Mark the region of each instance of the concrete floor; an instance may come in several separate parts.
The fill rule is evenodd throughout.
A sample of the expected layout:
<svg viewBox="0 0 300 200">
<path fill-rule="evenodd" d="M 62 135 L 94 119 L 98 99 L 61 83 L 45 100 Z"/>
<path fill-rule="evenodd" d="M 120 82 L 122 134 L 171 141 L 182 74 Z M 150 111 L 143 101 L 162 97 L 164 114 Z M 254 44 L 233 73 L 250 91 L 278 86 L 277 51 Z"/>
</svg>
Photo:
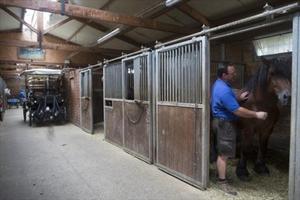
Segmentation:
<svg viewBox="0 0 300 200">
<path fill-rule="evenodd" d="M 5 114 L 4 122 L 0 124 L 0 200 L 13 200 L 28 199 L 75 200 L 126 199 L 130 200 L 137 199 L 156 199 L 175 200 L 180 199 L 189 200 L 214 199 L 215 195 L 215 191 L 210 190 L 206 191 L 201 191 L 159 170 L 153 165 L 149 165 L 144 162 L 137 159 L 118 148 L 104 141 L 102 132 L 91 136 L 84 132 L 79 128 L 71 124 L 59 126 L 50 126 L 30 127 L 22 121 L 22 110 L 18 109 L 9 109 Z M 218 195 L 223 196 L 223 192 L 219 192 Z"/>
</svg>

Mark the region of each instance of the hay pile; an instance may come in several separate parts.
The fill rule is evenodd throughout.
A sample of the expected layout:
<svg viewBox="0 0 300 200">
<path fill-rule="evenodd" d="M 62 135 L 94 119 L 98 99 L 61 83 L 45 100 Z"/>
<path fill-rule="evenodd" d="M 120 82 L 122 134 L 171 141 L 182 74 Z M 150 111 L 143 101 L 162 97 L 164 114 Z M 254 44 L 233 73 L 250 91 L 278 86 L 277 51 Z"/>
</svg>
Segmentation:
<svg viewBox="0 0 300 200">
<path fill-rule="evenodd" d="M 215 180 L 216 172 L 215 165 L 210 165 L 210 174 L 211 178 L 210 187 L 207 191 L 205 191 L 207 199 L 226 199 L 249 200 L 253 199 L 258 200 L 279 200 L 288 199 L 288 163 L 286 159 L 279 161 L 275 153 L 272 158 L 267 158 L 269 159 L 268 166 L 270 170 L 270 176 L 265 176 L 257 175 L 253 170 L 253 164 L 249 162 L 248 169 L 252 178 L 250 182 L 243 182 L 238 179 L 235 174 L 235 171 L 237 160 L 233 160 L 229 161 L 228 171 L 228 175 L 233 181 L 232 185 L 236 188 L 238 192 L 238 196 L 234 197 L 235 196 L 228 195 L 223 192 L 219 190 Z"/>
</svg>

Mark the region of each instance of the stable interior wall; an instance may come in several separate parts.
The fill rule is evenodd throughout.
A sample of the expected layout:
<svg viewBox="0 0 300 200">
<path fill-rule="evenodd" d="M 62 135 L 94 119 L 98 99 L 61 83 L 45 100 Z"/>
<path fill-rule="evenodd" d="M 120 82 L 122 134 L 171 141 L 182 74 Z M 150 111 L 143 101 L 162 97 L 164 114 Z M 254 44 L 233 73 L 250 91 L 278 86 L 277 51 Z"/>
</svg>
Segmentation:
<svg viewBox="0 0 300 200">
<path fill-rule="evenodd" d="M 39 62 L 43 62 L 48 64 L 55 63 L 63 64 L 66 59 L 69 55 L 74 52 L 54 49 L 45 49 L 46 53 L 45 54 L 45 58 L 42 60 L 33 60 Z M 89 64 L 96 64 L 102 57 L 98 54 L 86 52 L 82 52 L 69 59 L 72 65 L 77 66 L 86 66 Z M 18 47 L 10 46 L 6 45 L 5 47 L 1 45 L 0 52 L 0 60 L 3 64 L 4 61 L 10 62 L 12 61 L 21 63 L 27 61 L 31 60 L 18 59 Z M 22 43 L 22 41 L 37 42 L 36 34 L 29 35 L 20 33 L 0 33 L 1 41 L 15 41 L 15 43 Z M 64 44 L 70 44 L 58 38 L 54 38 L 53 36 L 44 35 L 43 40 L 45 42 Z"/>
<path fill-rule="evenodd" d="M 78 126 L 80 126 L 80 73 L 79 69 L 69 69 L 65 71 L 64 78 L 64 83 L 66 94 L 65 92 L 66 97 L 67 113 L 68 118 L 70 122 Z"/>
</svg>

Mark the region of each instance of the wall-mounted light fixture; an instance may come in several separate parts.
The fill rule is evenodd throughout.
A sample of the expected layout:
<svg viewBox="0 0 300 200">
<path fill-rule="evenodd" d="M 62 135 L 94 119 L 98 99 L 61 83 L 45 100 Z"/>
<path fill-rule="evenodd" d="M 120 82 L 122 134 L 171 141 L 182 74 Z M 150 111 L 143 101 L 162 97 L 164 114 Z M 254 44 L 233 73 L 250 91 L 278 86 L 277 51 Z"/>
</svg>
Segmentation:
<svg viewBox="0 0 300 200">
<path fill-rule="evenodd" d="M 165 6 L 168 7 L 170 7 L 180 2 L 182 0 L 166 0 L 165 2 Z"/>
<path fill-rule="evenodd" d="M 103 36 L 97 40 L 98 45 L 99 44 L 102 43 L 107 40 L 113 37 L 119 33 L 121 32 L 120 28 L 117 28 L 115 29 L 109 33 Z"/>
</svg>

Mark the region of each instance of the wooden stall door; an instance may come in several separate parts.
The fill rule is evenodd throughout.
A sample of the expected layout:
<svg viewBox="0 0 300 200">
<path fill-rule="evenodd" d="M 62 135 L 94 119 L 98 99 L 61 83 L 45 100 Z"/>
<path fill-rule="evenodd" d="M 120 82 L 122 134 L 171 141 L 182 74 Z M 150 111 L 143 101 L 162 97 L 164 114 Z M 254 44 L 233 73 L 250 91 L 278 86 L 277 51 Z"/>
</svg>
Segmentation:
<svg viewBox="0 0 300 200">
<path fill-rule="evenodd" d="M 208 53 L 209 49 L 207 37 L 200 37 L 189 41 L 156 50 L 156 110 L 156 165 L 161 169 L 201 189 L 206 189 L 209 178 L 208 163 L 209 153 L 208 149 L 209 145 L 209 67 Z"/>
<path fill-rule="evenodd" d="M 108 64 L 104 66 L 104 122 L 105 140 L 120 147 L 124 146 L 123 145 L 123 113 L 122 84 L 122 64 L 120 61 L 116 61 L 116 62 Z"/>
<path fill-rule="evenodd" d="M 81 71 L 80 74 L 80 81 L 81 85 L 80 90 L 80 104 L 81 118 L 80 122 L 81 128 L 85 131 L 89 133 L 93 133 L 93 111 L 92 104 L 93 106 L 92 97 L 92 73 L 91 69 L 87 69 L 89 70 Z"/>
<path fill-rule="evenodd" d="M 124 91 L 124 122 L 124 150 L 133 155 L 149 163 L 152 163 L 152 149 L 153 145 L 152 138 L 152 122 L 151 118 L 150 93 L 149 87 L 150 83 L 150 55 L 148 52 L 146 55 L 144 54 L 123 60 L 124 76 Z"/>
</svg>

